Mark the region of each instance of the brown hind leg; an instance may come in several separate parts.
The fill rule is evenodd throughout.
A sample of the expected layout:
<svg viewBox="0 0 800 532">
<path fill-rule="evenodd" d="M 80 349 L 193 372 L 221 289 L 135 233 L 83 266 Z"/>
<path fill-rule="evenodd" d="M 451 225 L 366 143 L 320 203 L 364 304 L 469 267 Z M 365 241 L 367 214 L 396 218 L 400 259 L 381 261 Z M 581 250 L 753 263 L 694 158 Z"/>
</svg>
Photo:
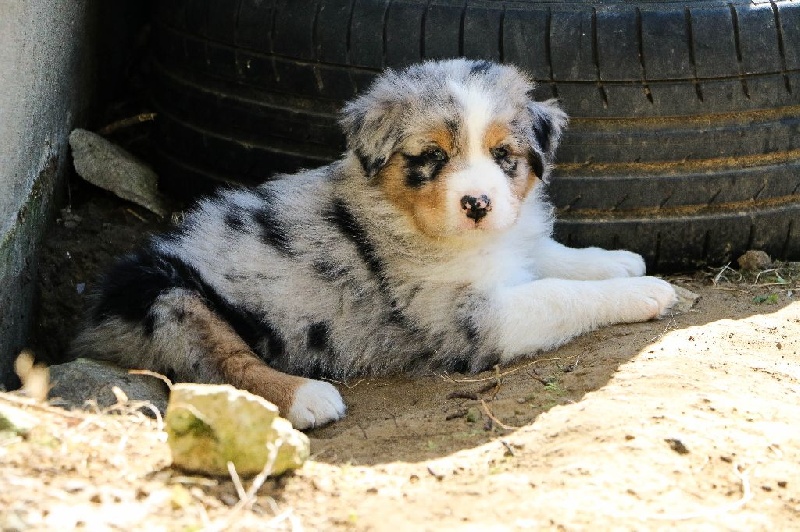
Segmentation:
<svg viewBox="0 0 800 532">
<path fill-rule="evenodd" d="M 297 429 L 313 428 L 342 418 L 346 410 L 339 392 L 329 383 L 282 373 L 265 364 L 227 322 L 210 310 L 199 296 L 187 290 L 176 289 L 159 296 L 153 306 L 154 318 L 153 340 L 164 362 L 174 370 L 178 379 L 200 382 L 223 382 L 264 397 L 279 408 L 281 415 L 289 419 Z"/>
</svg>

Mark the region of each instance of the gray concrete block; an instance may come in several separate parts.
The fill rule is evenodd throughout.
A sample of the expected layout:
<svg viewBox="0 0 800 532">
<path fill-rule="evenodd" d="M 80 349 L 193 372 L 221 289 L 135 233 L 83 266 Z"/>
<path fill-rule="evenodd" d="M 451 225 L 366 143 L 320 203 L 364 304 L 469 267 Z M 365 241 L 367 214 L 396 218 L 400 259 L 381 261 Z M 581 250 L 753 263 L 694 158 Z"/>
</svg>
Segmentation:
<svg viewBox="0 0 800 532">
<path fill-rule="evenodd" d="M 36 287 L 36 256 L 46 227 L 49 222 L 58 170 L 58 160 L 53 158 L 38 177 L 30 194 L 17 212 L 15 222 L 2 236 L 0 243 L 0 385 L 7 389 L 14 389 L 19 383 L 13 369 L 13 362 L 26 343 L 28 330 L 33 318 L 32 304 Z"/>
<path fill-rule="evenodd" d="M 32 318 L 31 306 L 35 289 L 37 255 L 42 234 L 51 217 L 54 193 L 62 180 L 67 163 L 67 136 L 91 104 L 94 58 L 93 48 L 98 0 L 77 0 L 56 3 L 46 0 L 28 0 L 24 2 L 0 2 L 0 149 L 0 386 L 8 388 L 16 386 L 18 381 L 12 370 L 13 360 L 24 345 Z"/>
</svg>

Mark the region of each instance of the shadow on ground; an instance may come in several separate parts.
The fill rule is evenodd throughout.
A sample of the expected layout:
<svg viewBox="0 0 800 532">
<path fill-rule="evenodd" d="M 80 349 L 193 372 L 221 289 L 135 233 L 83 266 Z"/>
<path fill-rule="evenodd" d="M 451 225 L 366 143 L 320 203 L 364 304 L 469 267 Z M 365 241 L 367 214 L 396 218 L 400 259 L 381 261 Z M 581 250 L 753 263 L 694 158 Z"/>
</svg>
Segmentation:
<svg viewBox="0 0 800 532">
<path fill-rule="evenodd" d="M 783 294 L 772 304 L 755 303 L 764 289 L 720 289 L 703 282 L 678 278 L 674 282 L 700 294 L 701 298 L 691 311 L 653 322 L 612 326 L 581 337 L 559 349 L 499 370 L 475 375 L 447 375 L 418 378 L 365 379 L 340 386 L 349 409 L 349 415 L 343 421 L 310 433 L 315 459 L 323 462 L 368 465 L 396 462 L 421 462 L 504 437 L 534 422 L 539 415 L 555 406 L 578 402 L 588 393 L 604 387 L 621 365 L 642 353 L 658 356 L 665 347 L 651 345 L 669 332 L 725 319 L 740 319 L 764 312 L 774 312 L 792 301 Z M 683 377 L 676 372 L 675 380 Z"/>
</svg>

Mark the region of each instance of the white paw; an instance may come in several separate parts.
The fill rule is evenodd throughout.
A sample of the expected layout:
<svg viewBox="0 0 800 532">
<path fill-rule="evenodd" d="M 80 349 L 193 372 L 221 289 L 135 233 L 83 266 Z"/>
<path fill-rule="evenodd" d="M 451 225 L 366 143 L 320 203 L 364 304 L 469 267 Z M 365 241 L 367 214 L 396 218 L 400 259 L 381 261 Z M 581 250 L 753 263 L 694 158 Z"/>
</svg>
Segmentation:
<svg viewBox="0 0 800 532">
<path fill-rule="evenodd" d="M 553 271 L 553 276 L 563 278 L 583 280 L 597 280 L 632 277 L 638 277 L 645 274 L 645 261 L 639 254 L 624 250 L 607 250 L 595 247 L 587 248 L 571 250 L 565 255 L 571 260 L 565 261 L 560 261 L 559 271 Z"/>
<path fill-rule="evenodd" d="M 295 428 L 301 430 L 315 428 L 340 419 L 345 415 L 346 407 L 340 394 L 334 386 L 326 382 L 315 380 L 309 380 L 296 390 L 293 402 L 286 416 Z"/>
<path fill-rule="evenodd" d="M 631 287 L 634 291 L 634 312 L 640 320 L 644 321 L 657 318 L 663 316 L 677 301 L 677 295 L 673 286 L 669 283 L 663 280 L 653 277 L 637 277 L 626 282 L 632 283 Z"/>
<path fill-rule="evenodd" d="M 610 278 L 619 277 L 637 277 L 642 276 L 646 273 L 646 268 L 644 260 L 639 254 L 624 250 L 608 251 L 607 258 L 608 262 L 607 266 L 608 272 Z"/>
</svg>

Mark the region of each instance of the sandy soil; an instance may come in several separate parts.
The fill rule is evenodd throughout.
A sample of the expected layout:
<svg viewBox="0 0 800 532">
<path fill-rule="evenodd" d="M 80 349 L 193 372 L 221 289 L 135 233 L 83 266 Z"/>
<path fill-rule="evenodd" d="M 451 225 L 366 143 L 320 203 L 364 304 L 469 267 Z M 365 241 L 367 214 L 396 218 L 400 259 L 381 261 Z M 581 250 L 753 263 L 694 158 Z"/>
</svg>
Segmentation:
<svg viewBox="0 0 800 532">
<path fill-rule="evenodd" d="M 784 265 L 780 270 L 747 275 L 721 268 L 670 279 L 702 296 L 693 310 L 655 322 L 609 327 L 583 337 L 558 350 L 520 364 L 476 376 L 436 375 L 418 379 L 367 379 L 339 384 L 350 410 L 345 421 L 311 432 L 313 459 L 298 473 L 265 483 L 254 500 L 243 502 L 232 480 L 189 477 L 169 468 L 169 454 L 156 422 L 132 415 L 75 417 L 39 406 L 23 407 L 43 421 L 29 436 L 0 439 L 0 521 L 2 529 L 93 527 L 135 529 L 246 529 L 283 528 L 381 530 L 603 529 L 780 530 L 800 529 L 800 296 L 797 270 Z M 71 211 L 56 224 L 49 238 L 40 278 L 44 298 L 35 351 L 43 359 L 55 361 L 76 324 L 85 295 L 97 273 L 114 255 L 160 225 L 148 213 L 76 183 Z M 4 395 L 0 401 L 19 404 L 19 399 Z"/>
</svg>

